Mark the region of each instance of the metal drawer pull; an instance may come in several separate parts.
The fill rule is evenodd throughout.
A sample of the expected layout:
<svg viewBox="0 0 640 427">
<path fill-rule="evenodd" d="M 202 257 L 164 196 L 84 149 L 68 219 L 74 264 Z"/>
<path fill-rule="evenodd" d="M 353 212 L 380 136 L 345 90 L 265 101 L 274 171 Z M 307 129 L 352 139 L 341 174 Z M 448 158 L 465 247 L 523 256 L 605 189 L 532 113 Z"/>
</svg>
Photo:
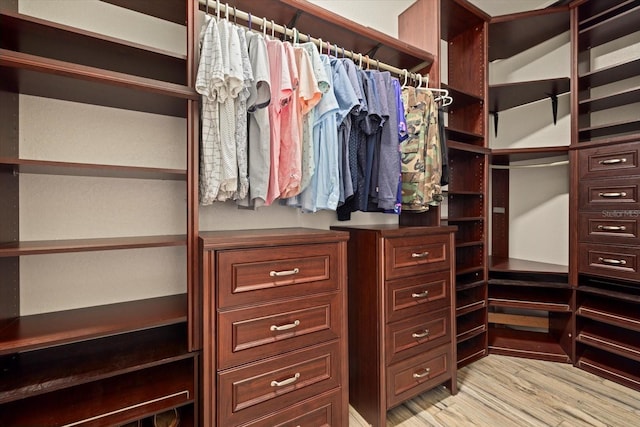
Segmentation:
<svg viewBox="0 0 640 427">
<path fill-rule="evenodd" d="M 424 298 L 428 296 L 429 292 L 430 291 L 426 290 L 420 293 L 412 293 L 412 297 L 415 298 Z"/>
<path fill-rule="evenodd" d="M 414 373 L 413 376 L 414 379 L 418 379 L 423 378 L 429 375 L 430 371 L 430 368 L 424 368 L 424 372 L 422 373 Z"/>
<path fill-rule="evenodd" d="M 628 194 L 625 192 L 602 192 L 598 194 L 600 197 L 609 198 L 617 198 L 624 197 Z"/>
<path fill-rule="evenodd" d="M 412 336 L 414 338 L 422 338 L 427 337 L 430 333 L 429 329 L 424 329 L 424 332 L 420 333 L 413 333 Z"/>
<path fill-rule="evenodd" d="M 600 163 L 598 164 L 609 165 L 622 163 L 626 163 L 627 159 L 625 158 L 615 158 L 613 159 L 602 160 L 598 162 Z"/>
<path fill-rule="evenodd" d="M 293 270 L 277 271 L 270 271 L 270 273 L 269 273 L 271 277 L 278 277 L 294 275 L 299 273 L 300 272 L 299 268 L 294 268 Z"/>
<path fill-rule="evenodd" d="M 300 320 L 296 320 L 292 323 L 279 326 L 275 325 L 271 325 L 270 328 L 271 331 L 282 331 L 294 328 L 300 325 Z"/>
<path fill-rule="evenodd" d="M 626 265 L 626 260 L 612 259 L 604 258 L 600 257 L 599 256 L 598 261 L 605 264 L 618 265 Z"/>
<path fill-rule="evenodd" d="M 426 252 L 418 253 L 412 253 L 411 256 L 413 258 L 421 258 L 428 257 L 429 253 L 428 251 L 424 251 Z"/>
<path fill-rule="evenodd" d="M 624 231 L 626 230 L 626 226 L 608 226 L 598 225 L 597 228 L 598 230 L 609 231 Z"/>
<path fill-rule="evenodd" d="M 279 382 L 274 380 L 275 381 L 271 381 L 270 385 L 273 387 L 280 387 L 288 385 L 293 383 L 297 381 L 300 377 L 300 373 L 298 372 L 292 377 Z"/>
</svg>

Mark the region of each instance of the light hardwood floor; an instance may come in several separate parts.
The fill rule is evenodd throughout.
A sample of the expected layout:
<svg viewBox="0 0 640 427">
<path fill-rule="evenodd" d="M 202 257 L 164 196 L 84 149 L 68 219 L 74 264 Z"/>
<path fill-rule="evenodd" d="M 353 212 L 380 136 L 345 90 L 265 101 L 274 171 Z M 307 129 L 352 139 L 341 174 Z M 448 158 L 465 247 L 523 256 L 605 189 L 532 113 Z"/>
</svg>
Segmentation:
<svg viewBox="0 0 640 427">
<path fill-rule="evenodd" d="M 587 426 L 608 427 L 627 427 L 640 426 L 640 393 L 576 368 L 571 365 L 495 355 L 490 355 L 458 371 L 458 381 L 459 393 L 452 397 L 444 387 L 440 387 L 419 396 L 387 412 L 387 426 L 417 427 L 430 426 L 454 427 L 459 426 L 518 427 L 536 426 L 579 427 Z M 369 426 L 351 407 L 350 412 L 350 427 Z"/>
</svg>

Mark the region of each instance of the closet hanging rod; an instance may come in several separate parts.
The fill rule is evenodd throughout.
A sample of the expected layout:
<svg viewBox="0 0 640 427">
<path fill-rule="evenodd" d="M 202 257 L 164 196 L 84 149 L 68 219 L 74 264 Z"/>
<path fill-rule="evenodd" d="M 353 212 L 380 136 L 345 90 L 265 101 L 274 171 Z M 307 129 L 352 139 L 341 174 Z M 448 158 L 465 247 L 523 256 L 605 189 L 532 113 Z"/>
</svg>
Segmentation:
<svg viewBox="0 0 640 427">
<path fill-rule="evenodd" d="M 321 53 L 325 51 L 330 52 L 336 52 L 353 60 L 361 68 L 364 61 L 369 69 L 370 68 L 388 71 L 406 80 L 409 79 L 415 82 L 422 81 L 421 74 L 398 68 L 394 66 L 370 58 L 369 56 L 339 47 L 321 39 L 312 37 L 308 34 L 301 33 L 295 27 L 291 28 L 278 24 L 271 20 L 254 16 L 247 12 L 225 3 L 214 0 L 198 0 L 202 10 L 212 16 L 223 17 L 227 18 L 232 17 L 246 21 L 251 25 L 246 27 L 253 27 L 254 23 L 258 27 L 272 30 L 280 34 L 284 34 L 292 39 L 296 36 L 300 41 L 310 41 L 316 44 L 319 48 Z"/>
</svg>

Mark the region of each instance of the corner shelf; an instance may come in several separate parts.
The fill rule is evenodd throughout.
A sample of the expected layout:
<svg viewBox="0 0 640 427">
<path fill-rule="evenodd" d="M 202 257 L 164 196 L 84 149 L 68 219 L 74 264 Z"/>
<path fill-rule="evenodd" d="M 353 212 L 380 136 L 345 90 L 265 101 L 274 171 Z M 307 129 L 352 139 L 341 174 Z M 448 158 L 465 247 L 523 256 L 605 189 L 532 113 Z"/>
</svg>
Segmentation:
<svg viewBox="0 0 640 427">
<path fill-rule="evenodd" d="M 635 5 L 631 2 L 624 2 L 624 3 L 604 11 L 601 15 L 597 15 L 585 20 L 581 21 L 578 33 L 578 42 L 581 47 L 588 48 L 593 48 L 622 37 L 637 31 L 637 23 L 640 18 L 640 6 Z M 606 16 L 615 10 L 612 16 L 608 17 Z M 605 19 L 600 20 L 601 17 Z"/>
<path fill-rule="evenodd" d="M 526 357 L 550 361 L 565 363 L 569 363 L 570 359 L 565 351 L 558 342 L 557 339 L 545 333 L 503 328 L 490 327 L 489 334 L 489 351 L 494 354 L 504 355 L 518 357 Z"/>
<path fill-rule="evenodd" d="M 623 62 L 591 71 L 579 74 L 579 89 L 584 90 L 590 88 L 597 87 L 612 83 L 629 78 L 635 77 L 640 66 L 640 58 L 625 62 Z"/>
<path fill-rule="evenodd" d="M 560 77 L 556 78 L 514 83 L 494 84 L 489 86 L 489 111 L 492 113 L 500 112 L 512 108 L 524 105 L 554 96 L 558 96 L 569 92 L 570 88 L 570 81 L 569 77 Z"/>
<path fill-rule="evenodd" d="M 579 112 L 583 114 L 585 113 L 594 112 L 640 102 L 640 86 L 636 86 L 602 96 L 595 97 L 581 100 L 578 103 Z"/>
</svg>

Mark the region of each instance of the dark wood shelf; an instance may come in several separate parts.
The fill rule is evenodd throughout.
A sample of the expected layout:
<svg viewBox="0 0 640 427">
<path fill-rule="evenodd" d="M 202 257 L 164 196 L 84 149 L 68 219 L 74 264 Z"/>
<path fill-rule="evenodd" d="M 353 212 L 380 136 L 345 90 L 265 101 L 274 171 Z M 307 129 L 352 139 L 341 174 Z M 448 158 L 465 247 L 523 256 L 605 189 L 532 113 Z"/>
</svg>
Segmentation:
<svg viewBox="0 0 640 427">
<path fill-rule="evenodd" d="M 553 293 L 550 289 L 521 287 L 517 288 L 509 286 L 490 286 L 488 301 L 490 307 L 502 307 L 565 313 L 571 313 L 570 301 L 571 297 L 571 289 L 554 291 Z"/>
<path fill-rule="evenodd" d="M 450 149 L 455 149 L 467 151 L 471 151 L 481 153 L 486 153 L 490 150 L 482 146 L 485 137 L 479 133 L 471 132 L 449 126 L 446 127 L 447 137 L 447 147 Z M 465 145 L 474 145 L 476 150 L 472 147 L 465 149 Z"/>
<path fill-rule="evenodd" d="M 401 69 L 414 70 L 428 69 L 435 59 L 433 53 L 425 51 L 374 29 L 364 26 L 337 14 L 304 0 L 232 0 L 227 2 L 230 7 L 236 6 L 238 10 L 249 12 L 254 16 L 272 20 L 280 24 L 287 24 L 288 29 L 295 27 L 303 34 L 309 34 L 314 37 L 364 55 L 368 55 L 372 61 L 370 65 L 375 65 L 375 59 Z M 200 5 L 200 9 L 204 11 L 204 5 Z M 213 7 L 215 11 L 215 1 Z"/>
<path fill-rule="evenodd" d="M 474 266 L 470 266 L 462 268 L 457 268 L 456 270 L 456 274 L 457 276 L 476 272 L 482 272 L 485 268 L 481 265 L 472 265 Z"/>
<path fill-rule="evenodd" d="M 473 300 L 457 301 L 456 316 L 462 316 L 469 313 L 480 310 L 484 310 L 487 306 L 486 300 Z"/>
<path fill-rule="evenodd" d="M 441 39 L 448 41 L 467 31 L 471 28 L 484 25 L 485 22 L 489 21 L 491 17 L 481 10 L 469 2 L 457 0 L 441 1 Z"/>
<path fill-rule="evenodd" d="M 25 352 L 15 355 L 11 361 L 4 366 L 0 388 L 0 404 L 108 378 L 134 371 L 161 365 L 175 361 L 194 357 L 194 353 L 188 353 L 185 338 L 186 324 L 180 324 L 140 331 L 92 340 L 90 343 L 82 342 L 58 346 L 48 349 Z"/>
<path fill-rule="evenodd" d="M 467 222 L 484 221 L 484 217 L 456 217 L 452 218 L 450 217 L 446 217 L 441 219 L 444 221 L 451 222 Z"/>
<path fill-rule="evenodd" d="M 4 49 L 0 49 L 0 89 L 11 92 L 97 105 L 186 118 L 188 100 L 199 100 L 199 95 L 189 87 L 127 74 L 85 66 Z"/>
<path fill-rule="evenodd" d="M 458 361 L 457 365 L 458 369 L 471 363 L 487 355 L 487 350 L 485 343 L 486 333 L 482 333 L 457 344 L 457 357 Z"/>
<path fill-rule="evenodd" d="M 446 144 L 448 149 L 472 153 L 483 154 L 490 154 L 491 150 L 488 148 L 476 145 L 472 145 L 468 143 L 448 140 Z M 482 137 L 476 134 L 472 134 L 479 138 Z M 455 132 L 459 132 L 460 131 L 452 130 Z"/>
<path fill-rule="evenodd" d="M 187 299 L 185 294 L 177 295 L 85 308 L 20 317 L 13 319 L 0 330 L 0 355 L 13 353 L 69 343 L 133 331 L 187 322 Z"/>
<path fill-rule="evenodd" d="M 562 156 L 567 156 L 569 151 L 569 146 L 551 146 L 547 147 L 534 147 L 510 149 L 491 149 L 491 163 L 500 165 L 507 164 L 512 162 L 530 160 L 539 160 Z"/>
<path fill-rule="evenodd" d="M 464 242 L 456 243 L 455 247 L 458 248 L 468 247 L 475 246 L 482 246 L 484 245 L 484 241 L 470 241 L 468 242 Z"/>
<path fill-rule="evenodd" d="M 7 11 L 0 11 L 0 24 L 3 29 L 3 36 L 0 42 L 0 48 L 37 56 L 128 74 L 179 84 L 186 84 L 186 55 L 167 51 L 96 33 L 41 19 Z"/>
<path fill-rule="evenodd" d="M 478 280 L 480 281 L 469 282 L 471 283 L 460 284 L 458 283 L 456 286 L 456 292 L 460 292 L 476 288 L 482 287 L 486 285 L 486 282 L 482 280 Z"/>
<path fill-rule="evenodd" d="M 561 7 L 551 7 L 532 11 L 492 17 L 489 23 L 489 61 L 508 58 L 526 50 L 565 32 L 569 31 L 570 25 L 570 18 L 568 6 Z"/>
<path fill-rule="evenodd" d="M 640 87 L 635 87 L 601 96 L 587 99 L 579 101 L 578 106 L 581 114 L 603 110 L 640 102 Z"/>
<path fill-rule="evenodd" d="M 454 195 L 458 195 L 477 196 L 482 196 L 484 192 L 479 191 L 465 190 L 461 190 L 453 189 L 455 190 L 450 190 L 446 191 L 447 194 Z"/>
<path fill-rule="evenodd" d="M 502 279 L 490 278 L 488 281 L 489 285 L 511 286 L 516 287 L 536 287 L 541 288 L 564 289 L 571 289 L 571 286 L 566 282 L 545 281 L 535 280 Z"/>
<path fill-rule="evenodd" d="M 521 357 L 558 362 L 569 363 L 570 361 L 569 357 L 557 341 L 547 333 L 543 332 L 537 332 L 507 328 L 503 328 L 489 327 L 489 349 L 490 353 L 511 356 Z"/>
<path fill-rule="evenodd" d="M 443 89 L 447 89 L 454 100 L 456 108 L 457 109 L 463 108 L 469 105 L 476 104 L 485 102 L 483 98 L 452 86 L 446 84 L 442 84 L 441 87 Z"/>
<path fill-rule="evenodd" d="M 460 343 L 473 338 L 487 331 L 486 324 L 482 323 L 482 324 L 469 323 L 464 325 L 457 325 L 457 334 L 456 339 L 458 343 Z"/>
<path fill-rule="evenodd" d="M 554 274 L 568 274 L 568 266 L 525 260 L 513 258 L 501 258 L 491 256 L 493 257 L 489 257 L 489 270 L 499 272 L 511 272 L 530 273 L 543 274 L 547 273 Z"/>
<path fill-rule="evenodd" d="M 176 180 L 186 180 L 187 171 L 183 169 L 175 169 L 110 165 L 67 162 L 25 159 L 20 159 L 0 157 L 0 167 L 5 166 L 11 167 L 13 171 L 19 173 L 53 175 L 82 176 L 120 178 L 149 179 Z"/>
<path fill-rule="evenodd" d="M 638 29 L 637 23 L 640 19 L 640 6 L 636 6 L 626 10 L 622 10 L 608 18 L 588 26 L 584 26 L 578 32 L 578 43 L 581 50 L 592 48 L 601 45 L 637 31 Z"/>
<path fill-rule="evenodd" d="M 612 328 L 610 326 L 594 322 L 590 322 L 582 326 L 578 331 L 576 340 L 582 344 L 597 348 L 612 353 L 640 362 L 640 332 L 635 332 Z"/>
<path fill-rule="evenodd" d="M 621 384 L 636 390 L 640 390 L 640 365 L 639 363 L 610 353 L 595 349 L 589 349 L 581 353 L 577 360 L 576 366 L 586 371 Z"/>
<path fill-rule="evenodd" d="M 626 120 L 628 121 L 623 121 L 581 128 L 578 129 L 579 135 L 579 141 L 585 141 L 598 138 L 609 138 L 618 135 L 636 133 L 640 131 L 640 120 Z"/>
<path fill-rule="evenodd" d="M 636 76 L 640 67 L 640 58 L 602 68 L 593 71 L 587 72 L 579 76 L 579 85 L 582 90 L 589 88 L 601 86 Z"/>
<path fill-rule="evenodd" d="M 194 404 L 196 399 L 194 377 L 197 371 L 195 358 L 191 357 L 162 365 L 134 371 L 92 382 L 4 404 L 0 408 L 0 426 L 90 425 L 103 426 L 123 425 L 132 421 L 152 416 L 157 413 Z M 194 412 L 192 406 L 189 411 Z"/>
<path fill-rule="evenodd" d="M 578 288 L 578 292 L 589 294 L 603 296 L 623 301 L 627 301 L 640 304 L 640 294 L 637 293 L 639 291 L 634 289 L 636 293 L 625 292 L 622 289 L 618 288 L 618 290 L 614 289 L 605 289 L 597 287 L 580 285 Z"/>
<path fill-rule="evenodd" d="M 569 92 L 570 88 L 570 81 L 569 77 L 561 77 L 557 78 L 521 82 L 489 85 L 489 112 L 493 113 L 502 111 L 534 102 L 549 98 L 552 95 L 561 95 Z"/>
<path fill-rule="evenodd" d="M 592 26 L 596 23 L 600 22 L 620 12 L 634 7 L 635 0 L 620 0 L 612 2 L 586 2 L 580 5 L 578 17 L 579 30 L 588 26 Z"/>
<path fill-rule="evenodd" d="M 617 300 L 611 300 L 603 299 L 589 298 L 579 303 L 576 311 L 576 315 L 612 325 L 622 328 L 640 332 L 640 314 L 638 310 L 637 304 L 631 303 L 627 303 Z"/>
<path fill-rule="evenodd" d="M 0 244 L 0 258 L 30 255 L 57 253 L 96 251 L 147 248 L 175 246 L 186 246 L 186 235 L 160 235 L 158 236 L 148 236 L 126 237 L 61 240 L 31 241 L 12 242 Z"/>
</svg>

